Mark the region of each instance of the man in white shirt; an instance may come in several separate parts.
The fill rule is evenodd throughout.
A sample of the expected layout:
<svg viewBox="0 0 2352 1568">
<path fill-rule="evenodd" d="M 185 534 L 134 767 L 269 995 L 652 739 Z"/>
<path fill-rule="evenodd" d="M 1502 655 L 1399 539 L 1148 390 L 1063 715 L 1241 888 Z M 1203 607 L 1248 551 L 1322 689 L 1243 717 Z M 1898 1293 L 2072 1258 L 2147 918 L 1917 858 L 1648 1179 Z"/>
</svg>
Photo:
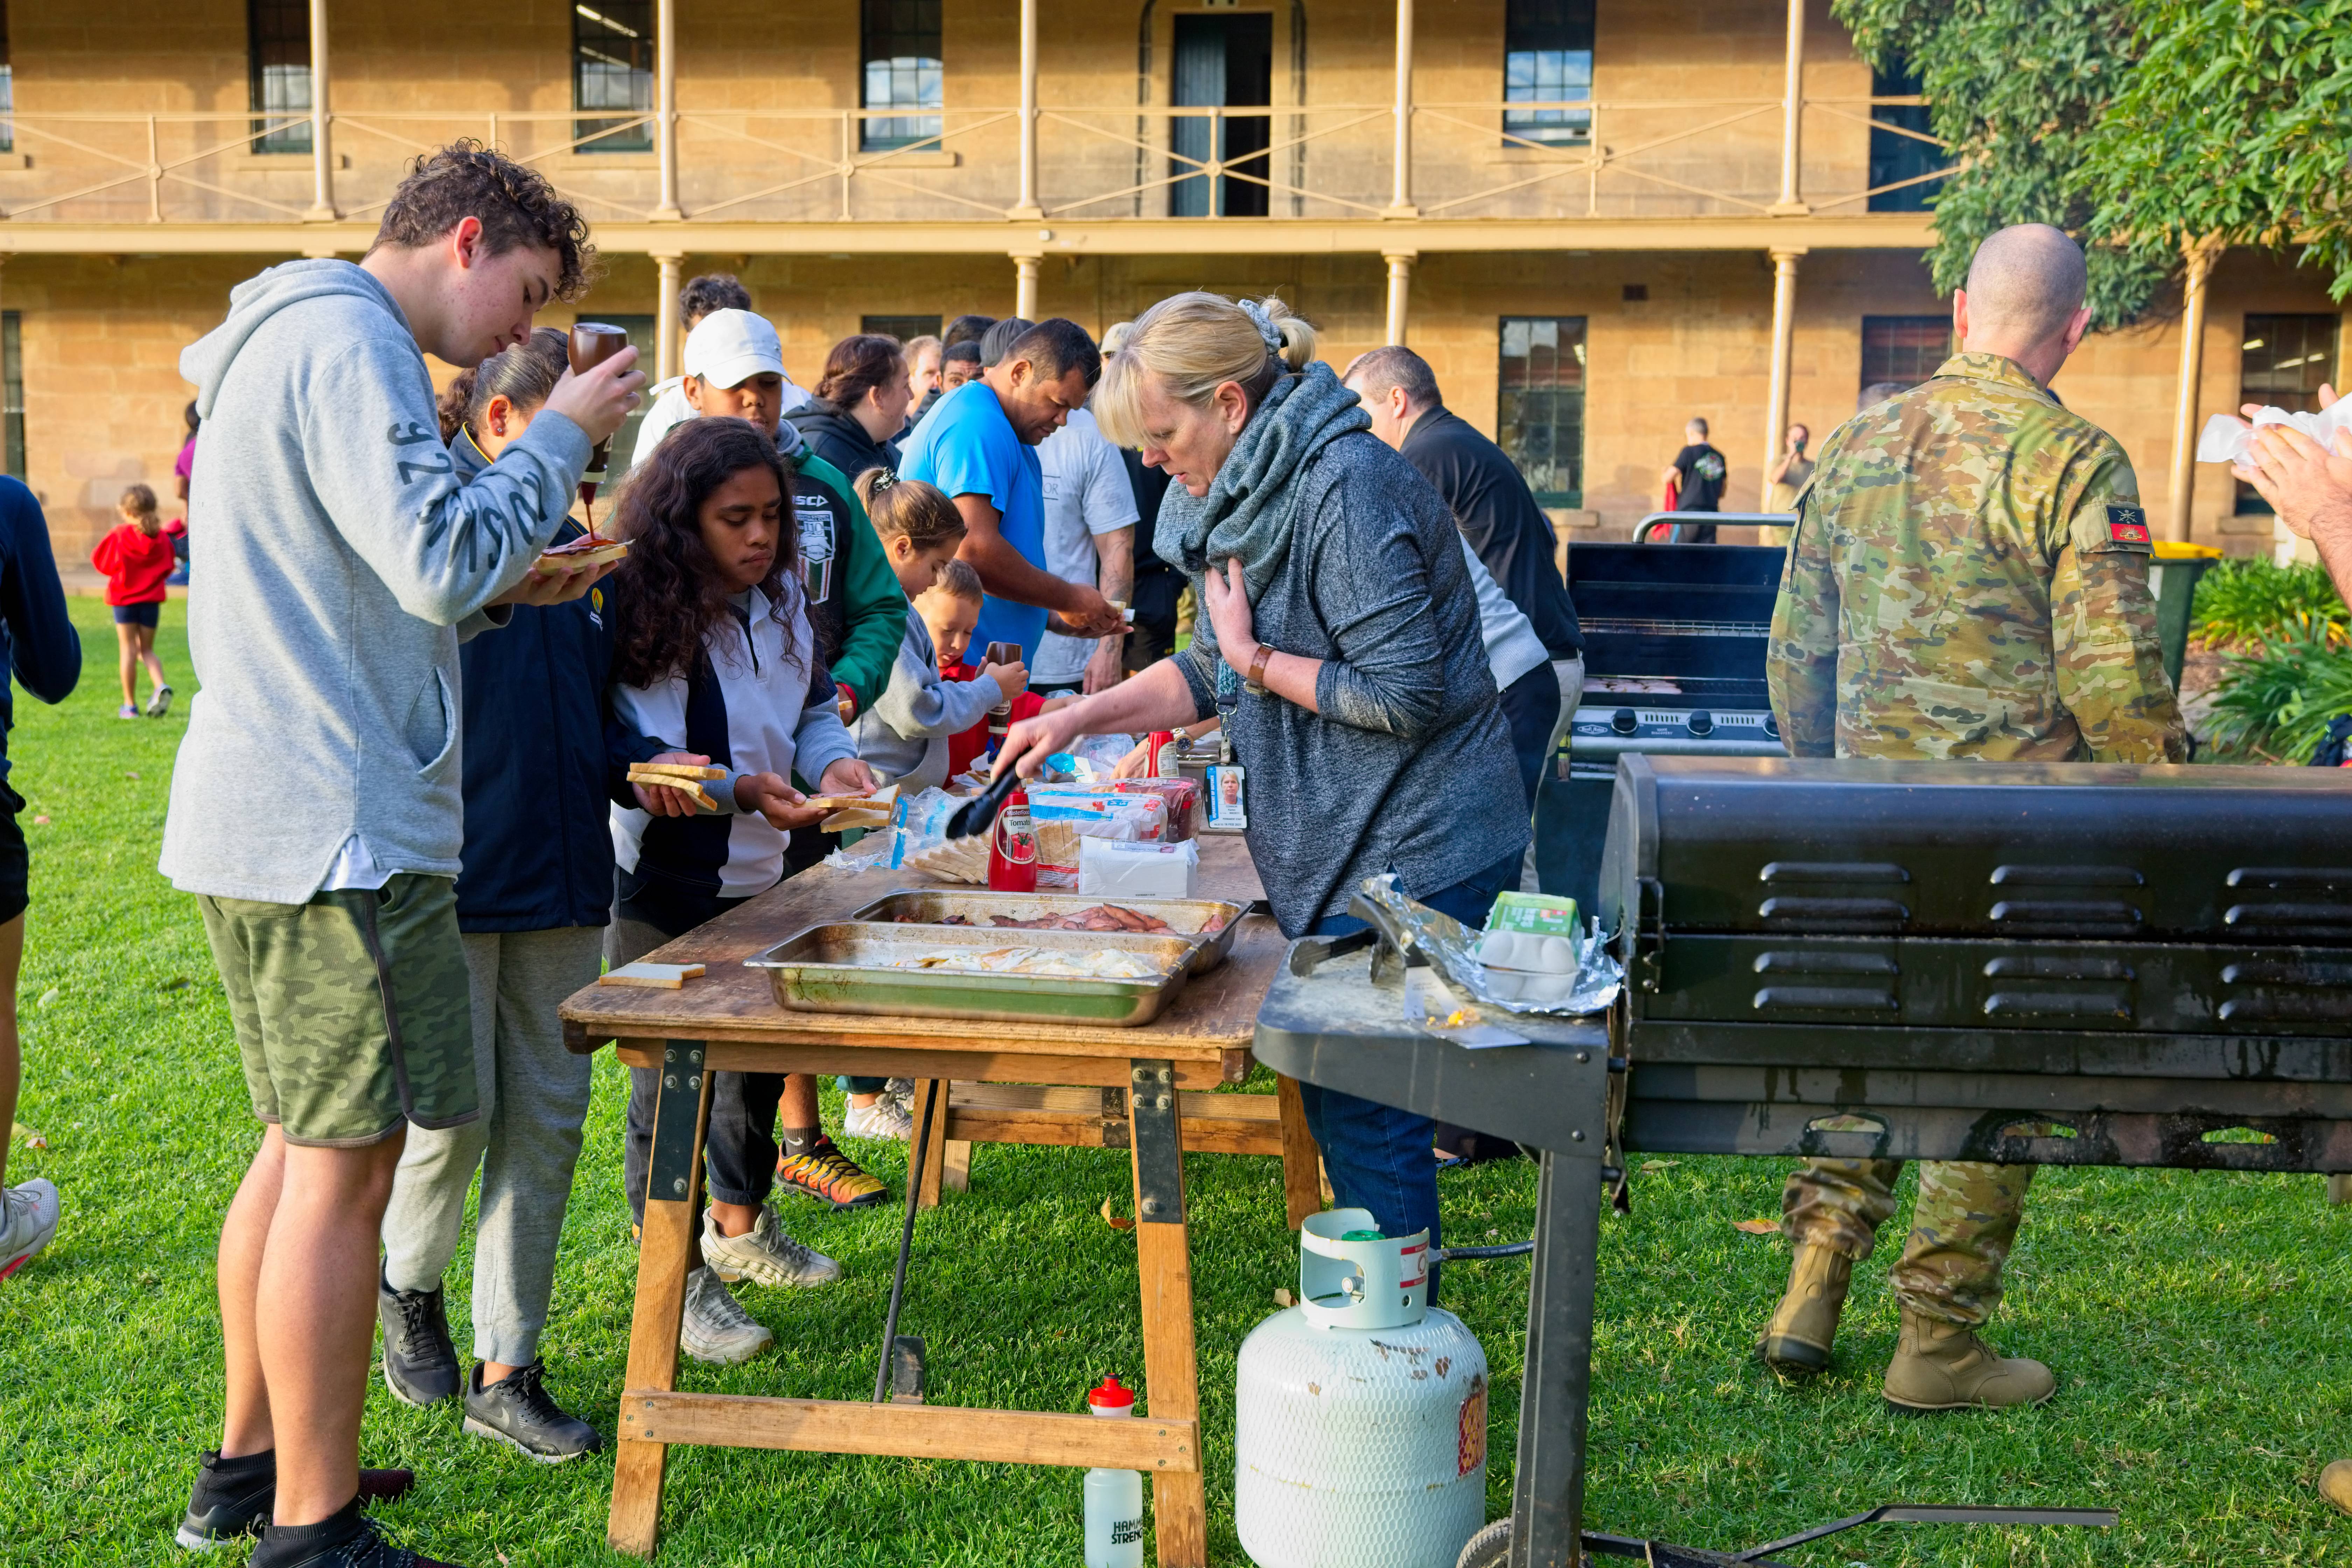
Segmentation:
<svg viewBox="0 0 2352 1568">
<path fill-rule="evenodd" d="M 1123 606 L 1132 595 L 1137 507 L 1119 452 L 1101 433 L 1091 413 L 1082 407 L 1068 414 L 1066 424 L 1037 446 L 1044 487 L 1045 571 L 1064 581 L 1095 586 L 1107 600 Z M 1120 679 L 1125 634 L 1095 638 L 1069 636 L 1053 626 L 1043 637 L 1032 667 L 1030 689 L 1048 697 L 1104 689 Z"/>
</svg>

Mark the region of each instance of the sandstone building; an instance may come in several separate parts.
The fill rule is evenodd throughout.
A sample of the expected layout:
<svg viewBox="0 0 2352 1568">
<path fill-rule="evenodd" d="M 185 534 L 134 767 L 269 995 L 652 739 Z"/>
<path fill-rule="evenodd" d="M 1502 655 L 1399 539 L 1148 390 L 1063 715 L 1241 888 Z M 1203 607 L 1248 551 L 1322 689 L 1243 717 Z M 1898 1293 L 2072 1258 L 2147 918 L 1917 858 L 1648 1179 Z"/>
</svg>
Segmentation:
<svg viewBox="0 0 2352 1568">
<path fill-rule="evenodd" d="M 781 327 L 795 378 L 813 382 L 829 343 L 864 326 L 911 335 L 960 312 L 1067 314 L 1097 331 L 1177 288 L 1280 292 L 1324 329 L 1333 362 L 1400 336 L 1434 363 L 1452 407 L 1506 443 L 1572 538 L 1621 537 L 1651 509 L 1687 416 L 1706 416 L 1732 466 L 1728 507 L 1752 508 L 1784 417 L 1827 434 L 1871 382 L 1919 378 L 1948 348 L 1948 312 L 1918 263 L 1941 154 L 1908 80 L 1872 71 L 1819 0 L 832 0 L 783 8 L 728 0 L 524 0 L 487 9 L 444 0 L 393 6 L 337 0 L 0 0 L 0 464 L 40 492 L 67 559 L 86 551 L 124 483 L 143 479 L 166 497 L 188 389 L 175 373 L 180 348 L 218 321 L 230 285 L 280 258 L 361 253 L 407 156 L 470 135 L 533 161 L 589 213 L 609 268 L 583 311 L 661 340 L 679 277 L 732 269 Z M 2221 256 L 2200 299 L 2154 324 L 2094 340 L 2057 383 L 2062 395 L 2125 440 L 2156 519 L 2174 518 L 2176 428 L 2254 394 L 2288 402 L 2340 373 L 2342 320 L 2317 278 L 2274 257 Z M 2207 467 L 2179 524 L 2234 552 L 2270 548 L 2272 524 Z M 2182 319 L 2202 310 L 2192 399 L 2182 399 Z"/>
</svg>

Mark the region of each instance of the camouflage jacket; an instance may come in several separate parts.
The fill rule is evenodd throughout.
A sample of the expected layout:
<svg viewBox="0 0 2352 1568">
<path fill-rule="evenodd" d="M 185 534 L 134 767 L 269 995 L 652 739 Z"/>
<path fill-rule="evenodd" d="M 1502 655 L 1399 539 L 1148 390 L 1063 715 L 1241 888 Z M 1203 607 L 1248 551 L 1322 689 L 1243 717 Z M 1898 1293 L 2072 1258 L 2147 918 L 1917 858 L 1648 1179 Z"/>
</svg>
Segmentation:
<svg viewBox="0 0 2352 1568">
<path fill-rule="evenodd" d="M 1770 629 L 1769 678 L 1773 710 L 1793 755 L 2153 763 L 2182 760 L 2184 727 L 2159 654 L 2148 575 L 2150 537 L 2130 462 L 2114 438 L 2062 405 L 2014 363 L 2000 355 L 1964 353 L 1948 359 L 1929 382 L 1860 413 L 1830 435 L 1802 497 Z"/>
</svg>

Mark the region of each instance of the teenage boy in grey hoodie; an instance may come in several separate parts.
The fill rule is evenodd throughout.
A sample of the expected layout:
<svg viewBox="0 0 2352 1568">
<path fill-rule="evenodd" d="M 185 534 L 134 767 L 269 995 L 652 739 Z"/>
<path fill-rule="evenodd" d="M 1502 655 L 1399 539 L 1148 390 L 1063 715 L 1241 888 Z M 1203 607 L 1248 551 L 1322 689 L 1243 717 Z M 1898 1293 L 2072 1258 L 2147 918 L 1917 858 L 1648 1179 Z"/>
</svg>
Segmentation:
<svg viewBox="0 0 2352 1568">
<path fill-rule="evenodd" d="M 190 613 L 191 654 L 202 679 L 173 777 L 160 868 L 198 900 L 227 995 L 262 1142 L 224 1223 L 218 1273 L 227 1373 L 222 1447 L 205 1455 L 180 1540 L 193 1548 L 267 1523 L 252 1568 L 406 1568 L 427 1561 L 383 1542 L 360 1505 L 406 1489 L 408 1472 L 359 1472 L 356 1455 L 375 1317 L 377 1236 L 407 1126 L 449 1127 L 477 1117 L 467 973 L 452 891 L 462 844 L 457 645 L 463 635 L 503 624 L 508 605 L 578 597 L 600 573 L 534 574 L 531 563 L 558 531 L 594 441 L 610 437 L 637 399 L 633 350 L 559 384 L 528 433 L 463 486 L 442 444 L 424 353 L 469 365 L 527 336 L 539 308 L 582 292 L 590 258 L 584 222 L 537 174 L 468 142 L 418 159 L 362 263 L 303 260 L 271 268 L 232 291 L 228 320 L 182 356 L 204 423 L 190 504 L 209 542 L 212 570 Z"/>
</svg>

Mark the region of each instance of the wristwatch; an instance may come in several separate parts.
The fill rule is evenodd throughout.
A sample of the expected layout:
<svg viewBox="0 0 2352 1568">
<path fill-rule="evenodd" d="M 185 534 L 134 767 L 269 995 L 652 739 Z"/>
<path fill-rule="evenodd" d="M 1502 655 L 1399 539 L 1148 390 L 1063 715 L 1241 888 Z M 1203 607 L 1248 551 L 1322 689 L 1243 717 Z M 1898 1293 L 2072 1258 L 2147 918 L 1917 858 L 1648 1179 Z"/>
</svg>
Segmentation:
<svg viewBox="0 0 2352 1568">
<path fill-rule="evenodd" d="M 1265 669 L 1275 650 L 1268 645 L 1259 643 L 1250 663 L 1244 682 L 1245 690 L 1253 696 L 1264 696 L 1267 692 L 1263 681 Z"/>
</svg>

